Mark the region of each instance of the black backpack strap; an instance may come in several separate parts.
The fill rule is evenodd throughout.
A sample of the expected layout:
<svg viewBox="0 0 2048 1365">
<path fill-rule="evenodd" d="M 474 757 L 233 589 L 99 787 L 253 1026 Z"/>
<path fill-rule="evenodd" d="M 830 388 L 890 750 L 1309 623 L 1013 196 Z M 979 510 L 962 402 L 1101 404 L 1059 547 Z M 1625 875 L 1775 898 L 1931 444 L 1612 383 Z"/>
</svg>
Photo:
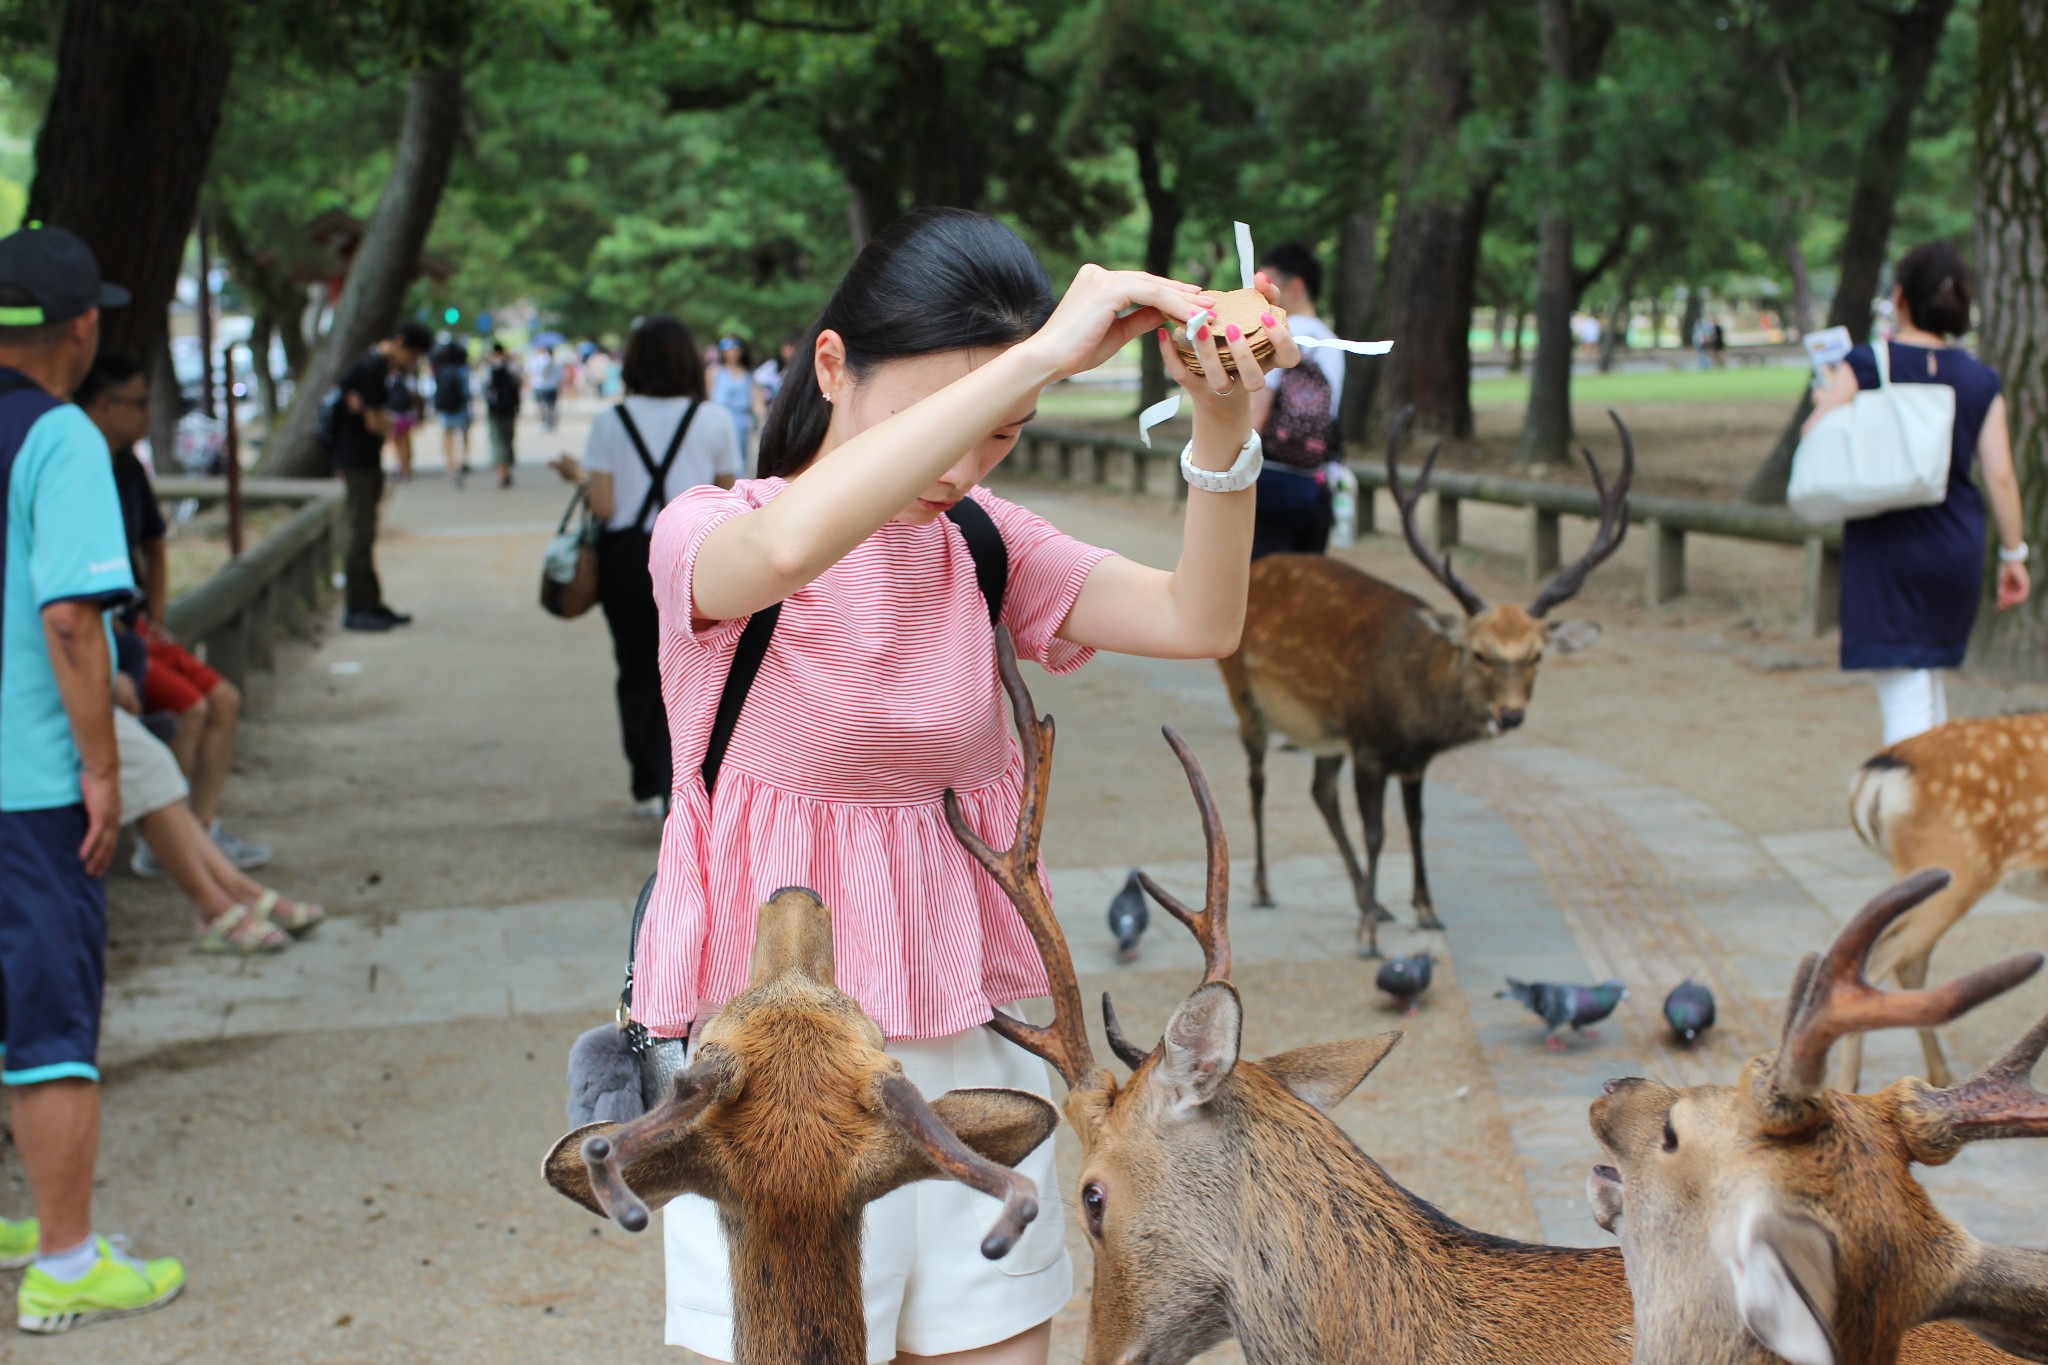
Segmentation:
<svg viewBox="0 0 2048 1365">
<path fill-rule="evenodd" d="M 646 1049 L 648 1036 L 644 1027 L 632 1021 L 631 1014 L 638 937 L 656 884 L 656 876 L 651 875 L 642 886 L 634 911 L 623 986 L 615 1016 L 618 1027 L 628 1035 L 628 1048 L 636 1054 Z"/>
<path fill-rule="evenodd" d="M 676 427 L 661 463 L 657 467 L 623 400 L 616 408 L 619 419 L 650 481 L 650 486 L 633 523 L 633 530 L 644 531 L 649 516 L 666 504 L 666 479 L 677 457 L 686 434 L 703 403 L 694 399 Z"/>
<path fill-rule="evenodd" d="M 713 789 L 748 694 L 764 660 L 782 605 L 778 603 L 754 613 L 741 635 L 721 694 L 700 772 L 708 796 Z M 1009 565 L 1006 545 L 988 512 L 971 498 L 962 498 L 946 514 L 962 532 L 975 567 L 977 583 L 987 605 L 992 626 L 999 620 L 1006 591 Z"/>
</svg>

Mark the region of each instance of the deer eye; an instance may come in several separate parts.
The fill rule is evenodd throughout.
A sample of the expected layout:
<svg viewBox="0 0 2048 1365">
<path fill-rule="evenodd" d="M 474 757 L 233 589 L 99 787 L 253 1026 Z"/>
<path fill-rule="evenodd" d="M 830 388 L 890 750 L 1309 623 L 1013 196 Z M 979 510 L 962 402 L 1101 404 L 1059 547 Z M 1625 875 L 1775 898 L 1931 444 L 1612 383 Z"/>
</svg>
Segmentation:
<svg viewBox="0 0 2048 1365">
<path fill-rule="evenodd" d="M 1666 1153 L 1676 1152 L 1679 1147 L 1679 1139 L 1668 1115 L 1664 1122 L 1662 1136 L 1662 1148 Z"/>
<path fill-rule="evenodd" d="M 1106 1192 L 1100 1183 L 1092 1181 L 1084 1186 L 1082 1193 L 1085 1225 L 1089 1235 L 1099 1240 L 1102 1235 L 1102 1227 L 1107 1198 Z"/>
</svg>

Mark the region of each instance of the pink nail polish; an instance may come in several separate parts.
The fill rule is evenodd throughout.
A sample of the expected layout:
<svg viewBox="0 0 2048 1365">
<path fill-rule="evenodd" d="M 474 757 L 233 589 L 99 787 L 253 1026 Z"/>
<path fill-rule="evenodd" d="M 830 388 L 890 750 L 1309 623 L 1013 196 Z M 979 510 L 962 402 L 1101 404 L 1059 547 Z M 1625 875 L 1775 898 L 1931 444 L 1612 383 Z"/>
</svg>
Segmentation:
<svg viewBox="0 0 2048 1365">
<path fill-rule="evenodd" d="M 1157 333 L 1158 337 L 1161 341 L 1165 341 L 1169 339 L 1168 329 L 1163 326 L 1157 329 Z"/>
<path fill-rule="evenodd" d="M 1234 323 L 1226 326 L 1226 337 L 1229 342 L 1234 343 L 1241 341 L 1243 335 L 1240 328 Z"/>
<path fill-rule="evenodd" d="M 1277 326 L 1277 318 L 1269 312 L 1260 314 L 1260 319 L 1263 326 L 1269 328 Z"/>
<path fill-rule="evenodd" d="M 1210 328 L 1205 324 L 1199 330 L 1196 335 L 1196 341 L 1205 341 L 1209 339 L 1210 335 Z"/>
<path fill-rule="evenodd" d="M 1208 321 L 1213 322 L 1217 320 L 1217 314 L 1213 307 L 1207 311 Z"/>
</svg>

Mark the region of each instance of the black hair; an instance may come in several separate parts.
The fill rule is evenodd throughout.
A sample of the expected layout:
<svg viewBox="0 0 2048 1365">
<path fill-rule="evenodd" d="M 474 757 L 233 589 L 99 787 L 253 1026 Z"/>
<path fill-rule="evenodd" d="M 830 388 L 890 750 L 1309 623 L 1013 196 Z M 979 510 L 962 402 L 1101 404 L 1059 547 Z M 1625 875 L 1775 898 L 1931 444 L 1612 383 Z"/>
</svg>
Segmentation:
<svg viewBox="0 0 2048 1365">
<path fill-rule="evenodd" d="M 1970 331 L 1973 292 L 1969 269 L 1960 251 L 1948 242 L 1936 241 L 1919 245 L 1905 254 L 1894 267 L 1894 280 L 1903 295 L 1914 326 L 1945 337 L 1961 337 Z"/>
<path fill-rule="evenodd" d="M 620 372 L 621 381 L 627 393 L 652 397 L 688 397 L 701 400 L 705 397 L 705 376 L 698 357 L 696 341 L 685 323 L 673 315 L 661 314 L 640 318 L 629 335 Z"/>
<path fill-rule="evenodd" d="M 759 475 L 789 477 L 803 469 L 819 452 L 832 412 L 819 389 L 815 372 L 816 338 L 828 328 L 843 338 L 849 370 L 857 381 L 875 364 L 951 351 L 1009 347 L 1036 331 L 1051 313 L 1054 301 L 1048 279 L 1033 253 L 1010 229 L 986 215 L 955 208 L 924 208 L 897 219 L 866 245 L 798 345 L 762 430 L 758 460 Z"/>
<path fill-rule="evenodd" d="M 491 354 L 503 356 L 509 354 L 501 341 L 493 340 L 489 348 Z"/>
<path fill-rule="evenodd" d="M 90 368 L 73 393 L 73 400 L 80 408 L 87 408 L 106 393 L 144 374 L 142 364 L 125 354 L 101 352 L 95 358 Z"/>
<path fill-rule="evenodd" d="M 1288 241 L 1268 249 L 1261 255 L 1259 264 L 1271 274 L 1276 273 L 1300 280 L 1311 300 L 1319 298 L 1323 281 L 1323 270 L 1320 262 L 1312 250 L 1298 241 Z"/>
<path fill-rule="evenodd" d="M 416 320 L 409 320 L 399 325 L 391 334 L 405 348 L 423 356 L 432 350 L 434 343 L 433 334 L 424 324 Z"/>
</svg>

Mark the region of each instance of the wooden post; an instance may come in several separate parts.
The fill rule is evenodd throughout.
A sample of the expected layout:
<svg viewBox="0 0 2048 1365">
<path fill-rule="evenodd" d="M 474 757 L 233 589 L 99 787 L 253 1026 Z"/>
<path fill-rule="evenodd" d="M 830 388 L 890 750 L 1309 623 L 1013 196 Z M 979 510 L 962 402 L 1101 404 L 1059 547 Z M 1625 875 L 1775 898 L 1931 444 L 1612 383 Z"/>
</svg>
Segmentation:
<svg viewBox="0 0 2048 1365">
<path fill-rule="evenodd" d="M 1091 482 L 1098 486 L 1105 485 L 1108 480 L 1109 449 L 1100 443 L 1091 446 L 1092 463 L 1091 474 Z"/>
<path fill-rule="evenodd" d="M 225 677 L 239 689 L 244 689 L 248 678 L 248 654 L 246 641 L 248 619 L 245 613 L 234 617 L 219 631 L 205 640 L 205 661 L 208 666 Z"/>
<path fill-rule="evenodd" d="M 1131 490 L 1134 495 L 1143 496 L 1148 492 L 1148 471 L 1150 463 L 1150 456 L 1145 450 L 1134 450 L 1130 452 L 1131 466 Z"/>
<path fill-rule="evenodd" d="M 1561 518 L 1558 514 L 1532 506 L 1526 509 L 1528 540 L 1529 575 L 1532 580 L 1541 582 L 1556 574 L 1561 564 L 1560 529 Z"/>
<path fill-rule="evenodd" d="M 242 618 L 245 623 L 245 646 L 249 667 L 268 671 L 275 668 L 274 640 L 276 592 L 273 584 L 265 584 L 256 592 Z"/>
<path fill-rule="evenodd" d="M 1809 634 L 1817 638 L 1840 625 L 1841 557 L 1839 547 L 1829 545 L 1823 536 L 1815 535 L 1806 539 L 1802 618 Z"/>
<path fill-rule="evenodd" d="M 1062 439 L 1057 446 L 1060 479 L 1064 482 L 1071 482 L 1073 475 L 1073 444 Z"/>
<path fill-rule="evenodd" d="M 1684 532 L 1659 520 L 1651 519 L 1646 526 L 1650 539 L 1646 599 L 1651 606 L 1662 605 L 1685 592 Z"/>
<path fill-rule="evenodd" d="M 1356 535 L 1361 538 L 1376 531 L 1376 498 L 1377 490 L 1374 485 L 1360 480 L 1356 496 Z"/>
<path fill-rule="evenodd" d="M 1435 548 L 1439 554 L 1460 544 L 1459 498 L 1438 491 L 1435 497 Z"/>
</svg>

